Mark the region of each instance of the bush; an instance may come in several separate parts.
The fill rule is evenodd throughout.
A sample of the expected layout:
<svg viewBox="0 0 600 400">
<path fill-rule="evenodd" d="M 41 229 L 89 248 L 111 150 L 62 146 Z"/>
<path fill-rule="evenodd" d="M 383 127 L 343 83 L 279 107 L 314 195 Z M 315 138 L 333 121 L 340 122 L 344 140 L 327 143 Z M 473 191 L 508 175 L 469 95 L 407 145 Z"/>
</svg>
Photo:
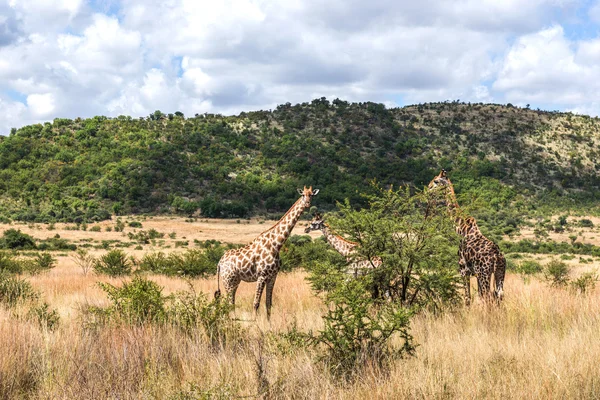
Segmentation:
<svg viewBox="0 0 600 400">
<path fill-rule="evenodd" d="M 327 297 L 330 307 L 327 314 L 323 316 L 324 328 L 316 334 L 310 333 L 306 336 L 308 343 L 318 347 L 322 352 L 319 358 L 328 366 L 334 375 L 345 378 L 353 377 L 355 373 L 370 365 L 379 368 L 385 368 L 392 360 L 407 354 L 413 354 L 414 348 L 412 337 L 409 332 L 411 311 L 402 307 L 397 303 L 389 302 L 376 307 L 373 300 L 360 280 L 350 280 L 333 292 L 329 293 Z M 392 346 L 392 338 L 398 336 L 402 342 L 400 346 Z"/>
<path fill-rule="evenodd" d="M 142 224 L 138 221 L 132 221 L 128 223 L 128 226 L 134 228 L 142 228 Z"/>
<path fill-rule="evenodd" d="M 223 246 L 215 246 L 213 247 L 207 247 L 204 251 L 191 249 L 181 254 L 173 253 L 166 255 L 161 252 L 146 254 L 142 259 L 140 263 L 140 270 L 161 274 L 170 275 L 178 275 L 192 277 L 205 276 L 215 274 L 217 265 L 225 250 Z"/>
<path fill-rule="evenodd" d="M 570 270 L 567 264 L 561 261 L 556 260 L 552 260 L 547 264 L 544 272 L 546 280 L 550 282 L 552 286 L 558 287 L 567 285 L 569 281 L 569 276 Z"/>
<path fill-rule="evenodd" d="M 5 273 L 9 273 L 18 274 L 22 273 L 22 267 L 20 263 L 14 257 L 10 252 L 0 251 L 0 274 Z"/>
<path fill-rule="evenodd" d="M 93 267 L 96 273 L 103 274 L 113 277 L 127 275 L 131 273 L 132 267 L 132 263 L 125 253 L 121 250 L 112 250 L 105 254 L 95 261 Z"/>
<path fill-rule="evenodd" d="M 101 227 L 99 225 L 96 225 L 92 226 L 89 230 L 92 232 L 101 232 Z"/>
<path fill-rule="evenodd" d="M 571 282 L 571 286 L 576 290 L 583 294 L 584 294 L 594 289 L 599 278 L 596 272 L 587 272 L 582 274 L 575 280 Z"/>
<path fill-rule="evenodd" d="M 90 270 L 94 267 L 96 259 L 85 250 L 80 249 L 72 256 L 73 260 L 77 266 L 81 269 L 84 275 L 87 275 Z"/>
<path fill-rule="evenodd" d="M 4 304 L 9 307 L 13 307 L 19 303 L 24 301 L 37 299 L 38 295 L 28 281 L 12 276 L 5 274 L 0 274 L 0 303 Z"/>
<path fill-rule="evenodd" d="M 0 241 L 0 248 L 9 249 L 35 249 L 36 247 L 34 239 L 30 235 L 22 233 L 20 230 L 13 229 L 9 229 L 4 232 L 3 237 Z"/>
<path fill-rule="evenodd" d="M 140 324 L 148 322 L 161 322 L 165 320 L 166 311 L 165 308 L 166 297 L 162 294 L 162 288 L 154 282 L 139 276 L 127 283 L 124 283 L 120 288 L 107 283 L 99 283 L 99 286 L 105 291 L 112 303 L 111 309 L 117 317 L 123 321 L 135 324 Z"/>
<path fill-rule="evenodd" d="M 225 298 L 219 298 L 209 301 L 204 293 L 196 294 L 190 284 L 190 290 L 176 293 L 172 296 L 172 302 L 168 310 L 168 318 L 171 323 L 190 333 L 201 327 L 213 346 L 224 345 L 228 337 L 232 337 L 239 333 L 239 327 L 229 316 L 234 307 Z"/>
<path fill-rule="evenodd" d="M 55 309 L 51 309 L 47 303 L 43 302 L 43 303 L 38 305 L 34 305 L 29 311 L 29 318 L 37 322 L 42 329 L 47 329 L 51 331 L 55 330 L 57 328 L 60 321 L 60 317 L 58 313 Z"/>
<path fill-rule="evenodd" d="M 458 291 L 461 286 L 461 281 L 456 268 L 456 252 L 460 238 L 455 232 L 454 223 L 448 215 L 446 207 L 440 206 L 440 191 L 426 191 L 414 193 L 407 187 L 396 191 L 376 188 L 378 194 L 368 196 L 368 205 L 357 212 L 348 202 L 339 205 L 341 217 L 330 216 L 329 221 L 332 230 L 360 244 L 354 248 L 355 260 L 372 260 L 376 257 L 380 257 L 383 263 L 377 268 L 365 269 L 365 278 L 369 283 L 371 293 L 375 296 L 383 296 L 386 292 L 391 299 L 407 307 L 425 307 L 438 310 L 448 305 L 456 304 L 461 300 Z"/>
<path fill-rule="evenodd" d="M 543 271 L 543 267 L 542 266 L 539 262 L 532 260 L 526 260 L 521 262 L 518 266 L 516 270 L 518 273 L 526 275 L 530 275 L 538 273 Z"/>
</svg>

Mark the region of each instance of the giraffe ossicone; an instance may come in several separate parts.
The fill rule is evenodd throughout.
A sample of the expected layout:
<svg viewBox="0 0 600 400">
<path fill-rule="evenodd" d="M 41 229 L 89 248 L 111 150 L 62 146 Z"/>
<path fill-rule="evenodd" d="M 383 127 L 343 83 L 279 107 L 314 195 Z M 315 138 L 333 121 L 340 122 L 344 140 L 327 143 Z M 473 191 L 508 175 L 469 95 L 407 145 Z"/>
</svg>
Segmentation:
<svg viewBox="0 0 600 400">
<path fill-rule="evenodd" d="M 448 177 L 447 171 L 443 169 L 429 184 L 429 190 L 438 189 L 445 190 L 446 205 L 449 213 L 456 225 L 456 231 L 462 238 L 459 247 L 459 271 L 464 280 L 465 290 L 465 304 L 470 305 L 470 275 L 476 275 L 479 295 L 486 300 L 493 294 L 496 299 L 503 299 L 503 287 L 506 265 L 506 261 L 498 245 L 483 235 L 477 225 L 475 218 L 463 215 L 458 205 L 452 183 Z M 491 291 L 491 278 L 494 274 L 495 290 Z"/>
<path fill-rule="evenodd" d="M 253 304 L 255 315 L 258 311 L 262 293 L 266 286 L 266 303 L 267 317 L 270 318 L 272 302 L 272 294 L 276 278 L 280 268 L 280 260 L 279 253 L 283 245 L 305 209 L 310 207 L 312 198 L 318 194 L 319 189 L 305 188 L 297 190 L 301 196 L 276 224 L 262 233 L 249 244 L 241 248 L 229 250 L 222 256 L 217 267 L 217 277 L 218 287 L 214 297 L 219 297 L 221 293 L 220 288 L 220 277 L 222 276 L 224 288 L 231 303 L 235 305 L 235 293 L 241 281 L 250 282 L 257 282 L 255 296 Z"/>
</svg>

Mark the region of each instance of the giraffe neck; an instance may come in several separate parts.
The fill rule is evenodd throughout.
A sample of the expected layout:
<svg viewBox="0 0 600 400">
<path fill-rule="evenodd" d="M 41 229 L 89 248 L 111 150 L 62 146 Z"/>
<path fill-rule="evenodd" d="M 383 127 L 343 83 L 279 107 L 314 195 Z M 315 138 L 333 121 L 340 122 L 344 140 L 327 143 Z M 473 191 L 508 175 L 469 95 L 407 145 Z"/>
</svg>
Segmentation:
<svg viewBox="0 0 600 400">
<path fill-rule="evenodd" d="M 321 230 L 326 240 L 337 252 L 346 257 L 350 255 L 356 244 L 350 242 L 332 232 L 326 224 L 323 224 L 323 228 Z"/>
<path fill-rule="evenodd" d="M 274 226 L 260 235 L 255 241 L 260 241 L 264 243 L 271 243 L 270 250 L 274 253 L 278 253 L 285 241 L 290 235 L 293 229 L 306 207 L 306 202 L 303 197 L 298 200 Z"/>
<path fill-rule="evenodd" d="M 447 193 L 446 198 L 448 212 L 452 219 L 454 220 L 456 233 L 464 237 L 471 236 L 474 234 L 481 234 L 473 217 L 470 217 L 463 213 L 458 204 L 453 186 L 450 182 Z M 465 229 L 466 225 L 470 228 Z"/>
</svg>

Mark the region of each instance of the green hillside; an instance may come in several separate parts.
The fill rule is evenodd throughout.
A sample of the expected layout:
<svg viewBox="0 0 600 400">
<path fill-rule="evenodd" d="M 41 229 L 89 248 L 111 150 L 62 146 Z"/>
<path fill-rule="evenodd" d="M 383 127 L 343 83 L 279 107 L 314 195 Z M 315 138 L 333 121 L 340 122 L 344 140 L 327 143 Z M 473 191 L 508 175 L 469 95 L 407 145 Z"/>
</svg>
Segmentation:
<svg viewBox="0 0 600 400">
<path fill-rule="evenodd" d="M 384 185 L 409 183 L 421 188 L 443 167 L 449 170 L 458 192 L 476 215 L 490 225 L 516 226 L 520 217 L 545 210 L 560 211 L 576 208 L 597 213 L 596 201 L 600 194 L 599 163 L 600 119 L 566 113 L 548 112 L 492 104 L 434 103 L 390 109 L 375 103 L 350 103 L 339 100 L 330 102 L 323 98 L 296 105 L 280 105 L 275 110 L 243 113 L 237 116 L 164 114 L 158 111 L 146 118 L 119 117 L 115 118 L 61 119 L 11 130 L 10 136 L 0 138 L 0 218 L 41 222 L 104 219 L 115 213 L 165 212 L 196 213 L 208 217 L 245 217 L 262 213 L 282 213 L 296 200 L 296 187 L 311 185 L 322 189 L 314 204 L 327 210 L 346 197 L 359 206 L 372 178 Z"/>
</svg>

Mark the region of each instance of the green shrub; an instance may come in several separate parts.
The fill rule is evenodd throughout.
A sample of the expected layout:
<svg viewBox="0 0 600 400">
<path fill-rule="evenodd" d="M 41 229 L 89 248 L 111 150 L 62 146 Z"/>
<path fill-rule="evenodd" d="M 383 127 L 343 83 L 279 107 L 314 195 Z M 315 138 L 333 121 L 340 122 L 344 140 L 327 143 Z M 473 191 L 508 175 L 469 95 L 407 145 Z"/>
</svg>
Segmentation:
<svg viewBox="0 0 600 400">
<path fill-rule="evenodd" d="M 142 228 L 142 224 L 138 221 L 132 221 L 128 223 L 128 226 L 134 228 Z"/>
<path fill-rule="evenodd" d="M 92 226 L 89 230 L 92 232 L 101 232 L 101 227 L 99 225 L 96 225 Z"/>
<path fill-rule="evenodd" d="M 21 302 L 30 300 L 34 300 L 38 298 L 38 295 L 29 282 L 7 274 L 0 274 L 0 303 L 4 304 L 9 307 L 12 307 Z"/>
<path fill-rule="evenodd" d="M 596 272 L 588 272 L 581 274 L 578 278 L 574 280 L 570 283 L 573 288 L 583 294 L 584 294 L 594 289 L 599 278 Z"/>
<path fill-rule="evenodd" d="M 543 271 L 543 267 L 542 266 L 539 262 L 532 260 L 523 260 L 518 266 L 516 271 L 521 274 L 528 275 L 539 273 Z"/>
<path fill-rule="evenodd" d="M 199 328 L 201 328 L 213 346 L 222 345 L 226 342 L 227 338 L 233 337 L 239 333 L 239 327 L 230 317 L 230 313 L 234 307 L 224 298 L 219 298 L 209 301 L 206 295 L 202 293 L 196 294 L 190 284 L 190 290 L 175 293 L 172 297 L 172 301 L 168 309 L 168 316 L 169 322 L 177 326 L 190 333 Z"/>
<path fill-rule="evenodd" d="M 414 348 L 412 337 L 409 332 L 411 311 L 394 302 L 387 302 L 380 306 L 376 306 L 361 280 L 350 280 L 333 292 L 329 293 L 327 300 L 330 305 L 328 312 L 323 316 L 324 326 L 322 330 L 315 334 L 311 332 L 307 336 L 307 342 L 321 350 L 320 360 L 326 364 L 334 375 L 345 378 L 353 377 L 355 373 L 360 371 L 368 365 L 383 368 L 387 367 L 392 360 L 407 355 L 413 354 Z M 391 343 L 394 337 L 399 337 L 401 344 L 397 345 Z"/>
<path fill-rule="evenodd" d="M 29 310 L 29 318 L 37 322 L 42 329 L 47 329 L 51 331 L 55 330 L 58 326 L 60 321 L 60 317 L 58 313 L 55 309 L 51 309 L 49 305 L 45 302 L 41 303 L 43 304 L 35 305 Z"/>
<path fill-rule="evenodd" d="M 107 283 L 99 283 L 99 285 L 108 296 L 112 303 L 111 307 L 115 314 L 119 319 L 128 323 L 139 324 L 150 322 L 161 322 L 165 320 L 166 313 L 165 304 L 167 297 L 162 294 L 162 288 L 157 283 L 139 276 L 136 276 L 131 282 L 124 283 L 120 288 Z"/>
<path fill-rule="evenodd" d="M 103 274 L 113 277 L 127 275 L 131 273 L 132 267 L 132 262 L 122 250 L 112 250 L 107 253 L 98 259 L 96 259 L 93 267 L 96 273 Z"/>
<path fill-rule="evenodd" d="M 2 239 L 0 239 L 0 248 L 9 249 L 35 249 L 36 247 L 34 239 L 30 235 L 22 233 L 20 230 L 12 229 L 12 228 L 5 231 L 3 235 Z"/>
<path fill-rule="evenodd" d="M 23 272 L 21 264 L 14 257 L 11 253 L 4 251 L 0 251 L 0 273 L 8 273 L 19 274 Z"/>
<path fill-rule="evenodd" d="M 546 280 L 550 282 L 552 286 L 558 287 L 567 285 L 569 281 L 569 276 L 570 270 L 567 264 L 561 261 L 555 260 L 551 260 L 546 266 L 544 273 Z"/>
<path fill-rule="evenodd" d="M 211 275 L 216 273 L 216 267 L 225 250 L 223 246 L 207 247 L 204 251 L 194 249 L 190 249 L 181 254 L 173 253 L 166 255 L 161 252 L 146 254 L 142 259 L 140 263 L 140 270 L 167 275 L 176 275 L 194 277 Z"/>
</svg>

